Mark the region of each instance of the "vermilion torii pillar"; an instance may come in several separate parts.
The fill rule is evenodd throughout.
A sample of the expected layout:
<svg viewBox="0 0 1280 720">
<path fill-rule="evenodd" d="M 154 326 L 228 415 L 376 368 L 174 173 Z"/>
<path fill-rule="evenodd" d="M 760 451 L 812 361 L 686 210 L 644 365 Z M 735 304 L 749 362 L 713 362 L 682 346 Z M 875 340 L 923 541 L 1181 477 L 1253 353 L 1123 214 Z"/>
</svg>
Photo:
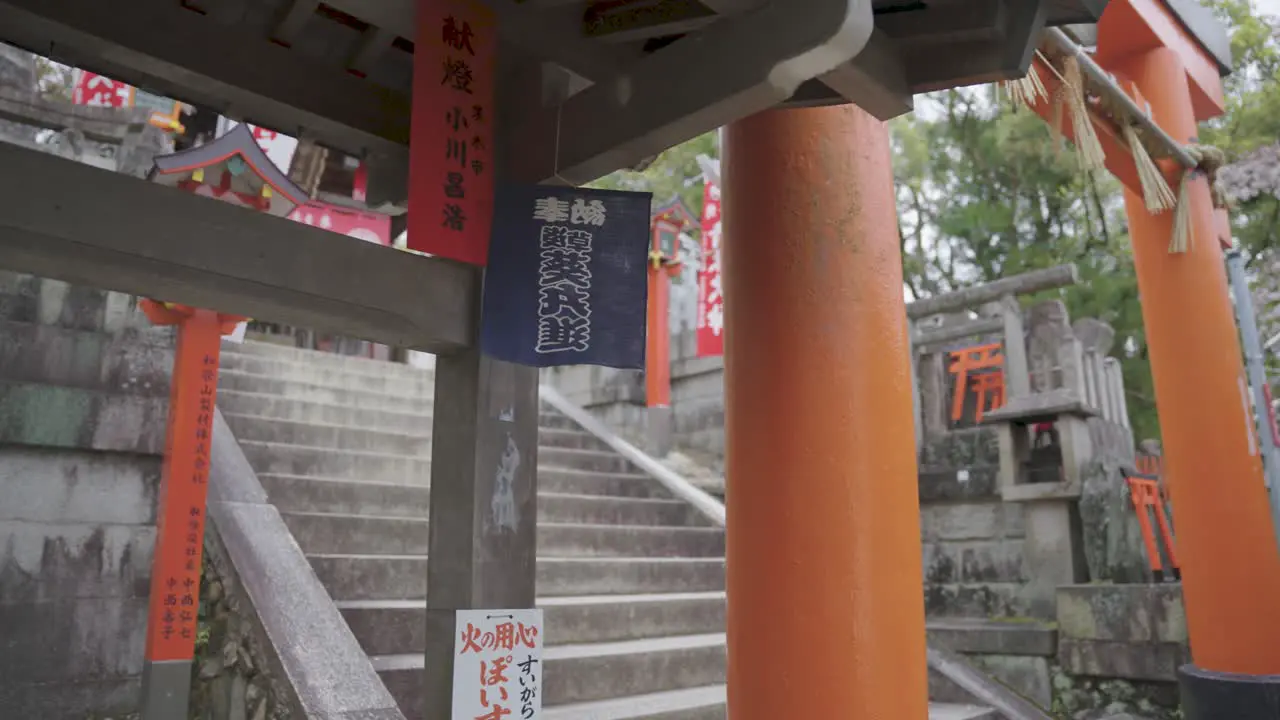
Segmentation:
<svg viewBox="0 0 1280 720">
<path fill-rule="evenodd" d="M 1245 688 L 1271 685 L 1272 696 L 1280 682 L 1260 683 L 1264 675 L 1280 675 L 1280 614 L 1275 611 L 1280 592 L 1280 556 L 1270 518 L 1238 336 L 1233 317 L 1208 180 L 1200 173 L 1190 184 L 1191 220 L 1194 238 L 1185 254 L 1169 252 L 1174 213 L 1149 213 L 1139 192 L 1127 188 L 1126 203 L 1154 382 L 1183 577 L 1183 587 L 1194 667 L 1183 668 L 1184 709 L 1190 717 L 1275 718 L 1280 711 L 1280 698 L 1250 706 L 1258 697 Z M 1161 0 L 1112 0 L 1098 25 L 1097 62 L 1124 83 L 1129 81 L 1149 104 L 1154 121 L 1178 143 L 1197 143 L 1197 123 L 1224 113 L 1223 89 L 1216 63 L 1182 17 Z M 1226 677 L 1223 672 L 1256 676 L 1244 685 Z"/>
<path fill-rule="evenodd" d="M 854 105 L 824 108 L 768 111 L 730 125 L 724 135 L 724 245 L 727 475 L 732 486 L 728 506 L 728 713 L 736 720 L 844 717 L 926 720 L 928 711 L 917 469 L 901 262 L 887 128 Z"/>
<path fill-rule="evenodd" d="M 659 458 L 670 453 L 672 440 L 669 308 L 671 279 L 679 273 L 681 264 L 675 254 L 682 225 L 664 213 L 654 218 L 651 229 L 651 250 L 649 254 L 647 324 L 645 371 L 648 450 Z M 670 254 L 663 240 L 670 240 Z"/>
</svg>

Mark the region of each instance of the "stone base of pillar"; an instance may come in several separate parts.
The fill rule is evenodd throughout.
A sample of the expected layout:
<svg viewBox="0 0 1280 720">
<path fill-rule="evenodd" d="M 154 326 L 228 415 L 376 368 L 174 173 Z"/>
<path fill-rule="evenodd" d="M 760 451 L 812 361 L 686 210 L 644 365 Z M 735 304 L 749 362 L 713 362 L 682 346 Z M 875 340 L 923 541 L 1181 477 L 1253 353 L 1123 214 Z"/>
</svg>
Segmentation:
<svg viewBox="0 0 1280 720">
<path fill-rule="evenodd" d="M 1182 710 L 1185 720 L 1271 720 L 1280 716 L 1280 675 L 1249 675 L 1214 672 L 1188 664 L 1179 669 L 1179 684 Z"/>
<path fill-rule="evenodd" d="M 187 717 L 191 682 L 192 660 L 154 661 L 147 660 L 144 664 L 142 676 L 142 690 L 141 717 L 145 720 L 168 720 Z"/>
<path fill-rule="evenodd" d="M 649 406 L 646 415 L 647 429 L 646 448 L 651 455 L 658 458 L 663 458 L 671 452 L 673 440 L 672 417 L 671 407 L 665 406 Z"/>
</svg>

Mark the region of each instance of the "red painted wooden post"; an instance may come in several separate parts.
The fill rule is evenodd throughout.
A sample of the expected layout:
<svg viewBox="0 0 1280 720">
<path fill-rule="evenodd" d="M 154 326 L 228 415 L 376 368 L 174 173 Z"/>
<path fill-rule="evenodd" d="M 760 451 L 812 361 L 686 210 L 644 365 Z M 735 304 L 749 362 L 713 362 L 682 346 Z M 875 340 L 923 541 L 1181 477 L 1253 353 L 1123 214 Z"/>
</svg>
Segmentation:
<svg viewBox="0 0 1280 720">
<path fill-rule="evenodd" d="M 146 720 L 170 720 L 187 717 L 197 619 L 208 480 L 221 336 L 230 333 L 243 318 L 144 299 L 142 309 L 155 324 L 178 326 L 164 457 L 157 512 L 157 532 L 153 555 L 143 685 L 142 719 Z"/>
<path fill-rule="evenodd" d="M 671 278 L 680 272 L 681 265 L 676 256 L 682 224 L 666 215 L 660 215 L 652 221 L 652 240 L 648 273 L 648 306 L 645 373 L 649 451 L 658 456 L 664 456 L 671 450 L 671 407 L 669 304 Z M 663 247 L 663 240 L 666 236 L 674 238 L 670 254 Z"/>
</svg>

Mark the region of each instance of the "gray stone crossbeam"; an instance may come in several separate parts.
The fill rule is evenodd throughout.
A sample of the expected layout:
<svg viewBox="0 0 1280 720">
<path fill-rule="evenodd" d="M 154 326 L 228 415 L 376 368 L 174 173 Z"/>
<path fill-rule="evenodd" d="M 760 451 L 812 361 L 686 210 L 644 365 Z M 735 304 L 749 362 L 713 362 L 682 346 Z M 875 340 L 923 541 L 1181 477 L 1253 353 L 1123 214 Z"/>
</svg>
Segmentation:
<svg viewBox="0 0 1280 720">
<path fill-rule="evenodd" d="M 418 256 L 218 202 L 0 142 L 0 254 L 0 267 L 92 286 L 432 352 L 458 350 L 473 344 L 478 276 L 473 268 L 441 259 Z"/>
</svg>

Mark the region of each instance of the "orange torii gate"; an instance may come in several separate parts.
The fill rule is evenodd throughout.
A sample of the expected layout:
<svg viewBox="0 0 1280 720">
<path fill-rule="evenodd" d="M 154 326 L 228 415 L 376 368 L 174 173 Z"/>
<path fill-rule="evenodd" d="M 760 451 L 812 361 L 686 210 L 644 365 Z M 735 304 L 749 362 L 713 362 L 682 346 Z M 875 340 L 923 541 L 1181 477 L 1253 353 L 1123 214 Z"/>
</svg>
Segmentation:
<svg viewBox="0 0 1280 720">
<path fill-rule="evenodd" d="M 1280 592 L 1280 556 L 1269 512 L 1238 338 L 1225 275 L 1222 250 L 1232 242 L 1211 186 L 1217 152 L 1196 145 L 1197 123 L 1224 113 L 1219 29 L 1203 8 L 1175 0 L 1114 0 L 1097 25 L 1097 51 L 1090 57 L 1058 31 L 1049 31 L 1033 66 L 1033 80 L 1043 83 L 1043 93 L 1019 89 L 1033 109 L 1081 147 L 1085 165 L 1103 165 L 1123 183 L 1173 502 L 1193 663 L 1181 669 L 1183 704 L 1188 717 L 1276 718 L 1276 689 L 1280 684 L 1280 616 L 1273 609 Z M 1067 122 L 1061 104 L 1075 105 Z M 1153 173 L 1147 150 L 1158 159 Z"/>
</svg>

